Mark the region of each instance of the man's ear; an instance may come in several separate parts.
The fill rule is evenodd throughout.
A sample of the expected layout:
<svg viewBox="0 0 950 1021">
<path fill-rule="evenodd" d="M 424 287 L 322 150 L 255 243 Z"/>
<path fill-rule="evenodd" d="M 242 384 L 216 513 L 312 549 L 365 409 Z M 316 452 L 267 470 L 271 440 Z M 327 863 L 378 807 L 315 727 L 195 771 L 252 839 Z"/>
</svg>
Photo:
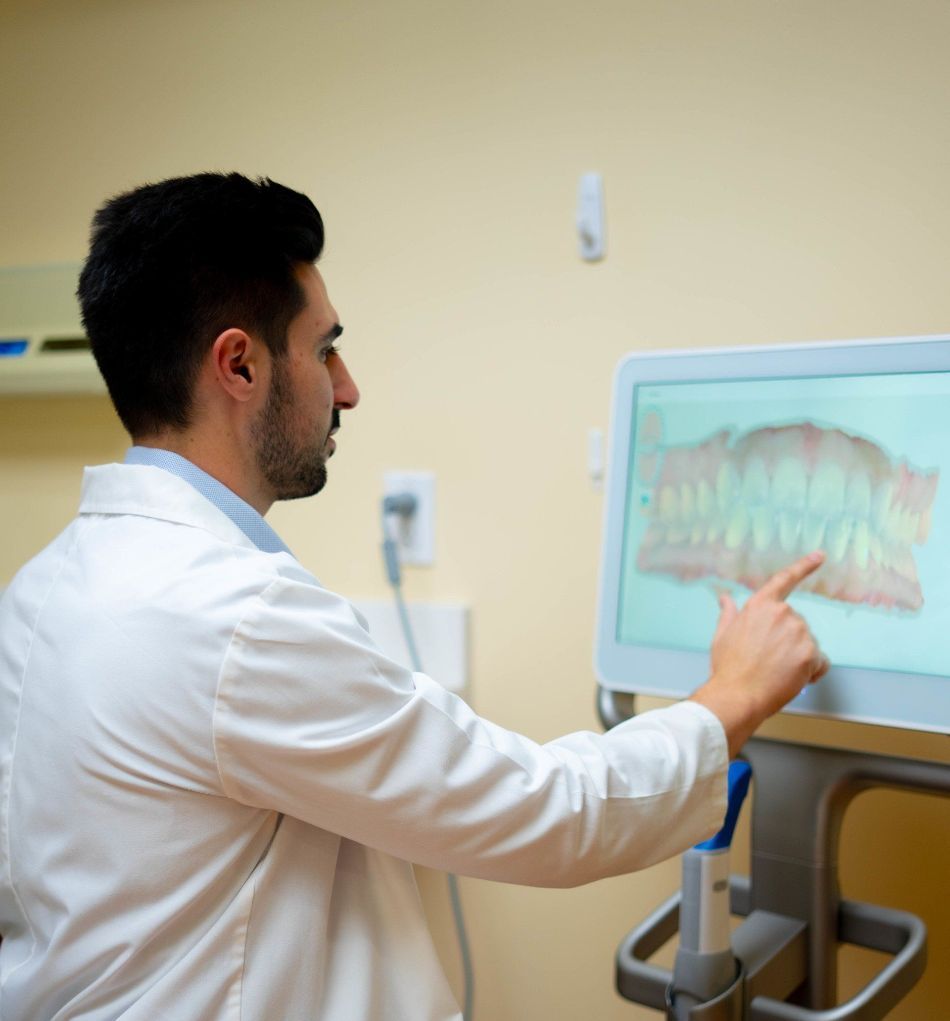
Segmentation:
<svg viewBox="0 0 950 1021">
<path fill-rule="evenodd" d="M 231 328 L 222 332 L 215 340 L 212 347 L 212 361 L 215 379 L 224 390 L 235 400 L 244 401 L 250 400 L 259 388 L 258 382 L 260 378 L 262 346 L 244 331 L 236 328 Z"/>
</svg>

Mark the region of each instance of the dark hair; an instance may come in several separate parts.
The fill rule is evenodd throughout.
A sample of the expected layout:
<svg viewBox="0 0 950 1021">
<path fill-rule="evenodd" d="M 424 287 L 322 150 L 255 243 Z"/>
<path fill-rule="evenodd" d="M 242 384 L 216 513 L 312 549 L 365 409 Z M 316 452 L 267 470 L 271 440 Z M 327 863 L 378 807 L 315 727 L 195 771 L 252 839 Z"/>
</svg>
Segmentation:
<svg viewBox="0 0 950 1021">
<path fill-rule="evenodd" d="M 321 215 L 308 197 L 268 179 L 251 180 L 239 174 L 206 173 L 150 184 L 112 198 L 94 216 L 89 254 L 82 271 L 78 291 L 85 331 L 119 417 L 133 438 L 164 428 L 184 428 L 190 424 L 194 383 L 202 360 L 213 341 L 224 330 L 234 326 L 259 335 L 275 358 L 285 354 L 287 328 L 306 300 L 294 273 L 297 264 L 316 262 L 322 250 L 324 237 Z"/>
</svg>

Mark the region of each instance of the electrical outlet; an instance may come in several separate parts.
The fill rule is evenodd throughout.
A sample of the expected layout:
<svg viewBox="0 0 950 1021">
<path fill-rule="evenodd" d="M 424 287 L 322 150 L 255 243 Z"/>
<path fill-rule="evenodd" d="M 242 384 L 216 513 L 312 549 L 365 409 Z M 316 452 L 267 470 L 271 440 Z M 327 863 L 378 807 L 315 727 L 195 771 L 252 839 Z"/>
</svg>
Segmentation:
<svg viewBox="0 0 950 1021">
<path fill-rule="evenodd" d="M 434 558 L 434 517 L 435 477 L 433 472 L 391 470 L 383 474 L 383 495 L 388 496 L 400 493 L 411 493 L 417 500 L 415 513 L 411 517 L 399 519 L 395 535 L 400 563 L 405 565 L 422 566 L 432 566 Z"/>
</svg>

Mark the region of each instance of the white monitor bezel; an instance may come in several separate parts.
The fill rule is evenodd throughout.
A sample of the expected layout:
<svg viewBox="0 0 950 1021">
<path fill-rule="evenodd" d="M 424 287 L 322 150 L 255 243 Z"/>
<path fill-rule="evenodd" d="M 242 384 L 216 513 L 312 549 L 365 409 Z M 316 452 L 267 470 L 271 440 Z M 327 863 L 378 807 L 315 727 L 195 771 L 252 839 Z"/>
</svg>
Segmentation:
<svg viewBox="0 0 950 1021">
<path fill-rule="evenodd" d="M 595 671 L 600 685 L 612 691 L 676 698 L 687 697 L 709 674 L 709 654 L 619 643 L 616 636 L 621 574 L 621 555 L 628 485 L 635 387 L 650 384 L 886 374 L 950 371 L 950 334 L 841 341 L 774 346 L 633 352 L 620 361 L 614 376 L 595 644 Z M 939 733 L 950 733 L 950 678 L 895 671 L 834 666 L 824 681 L 807 689 L 786 708 L 786 712 Z M 873 692 L 873 706 L 868 709 L 853 704 L 857 690 Z"/>
</svg>

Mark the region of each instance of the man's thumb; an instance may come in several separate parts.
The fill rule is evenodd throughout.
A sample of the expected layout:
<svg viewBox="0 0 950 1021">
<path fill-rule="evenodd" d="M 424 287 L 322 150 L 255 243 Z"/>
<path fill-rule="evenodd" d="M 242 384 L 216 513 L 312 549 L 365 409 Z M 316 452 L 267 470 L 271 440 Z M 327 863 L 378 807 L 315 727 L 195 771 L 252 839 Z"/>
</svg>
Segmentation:
<svg viewBox="0 0 950 1021">
<path fill-rule="evenodd" d="M 720 613 L 713 641 L 717 641 L 739 614 L 735 603 L 728 591 L 722 589 L 718 591 L 717 596 L 720 608 Z"/>
</svg>

